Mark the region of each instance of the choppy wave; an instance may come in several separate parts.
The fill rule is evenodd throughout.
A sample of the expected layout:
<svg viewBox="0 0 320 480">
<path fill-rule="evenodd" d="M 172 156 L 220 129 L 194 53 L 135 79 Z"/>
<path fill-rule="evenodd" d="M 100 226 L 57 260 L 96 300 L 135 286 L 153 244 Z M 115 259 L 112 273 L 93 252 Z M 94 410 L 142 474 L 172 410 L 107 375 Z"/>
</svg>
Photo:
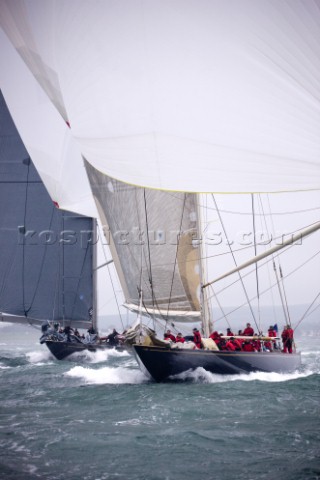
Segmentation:
<svg viewBox="0 0 320 480">
<path fill-rule="evenodd" d="M 52 363 L 53 358 L 50 352 L 46 350 L 39 350 L 35 351 L 32 351 L 25 354 L 28 361 L 33 364 L 41 364 L 46 363 L 50 360 Z"/>
<path fill-rule="evenodd" d="M 95 352 L 85 351 L 85 359 L 91 363 L 101 363 L 107 361 L 111 358 L 115 358 L 115 359 L 119 358 L 129 357 L 130 354 L 126 351 L 121 351 L 114 349 L 107 349 L 103 350 L 98 350 Z"/>
<path fill-rule="evenodd" d="M 134 369 L 129 369 L 125 367 L 118 367 L 114 368 L 110 367 L 104 367 L 100 369 L 94 369 L 87 367 L 79 366 L 75 366 L 69 371 L 64 374 L 67 376 L 82 379 L 88 384 L 140 384 L 148 382 L 148 380 L 144 374 L 140 370 Z"/>
<path fill-rule="evenodd" d="M 12 367 L 8 366 L 5 366 L 7 365 L 0 364 L 0 369 L 9 369 Z"/>
</svg>

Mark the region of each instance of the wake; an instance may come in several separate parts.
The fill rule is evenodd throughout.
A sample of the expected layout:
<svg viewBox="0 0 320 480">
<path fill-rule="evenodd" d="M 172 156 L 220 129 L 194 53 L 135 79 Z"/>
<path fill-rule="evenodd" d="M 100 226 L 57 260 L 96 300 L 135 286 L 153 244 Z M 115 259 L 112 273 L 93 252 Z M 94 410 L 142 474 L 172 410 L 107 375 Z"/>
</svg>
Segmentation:
<svg viewBox="0 0 320 480">
<path fill-rule="evenodd" d="M 247 382 L 257 381 L 274 383 L 285 382 L 308 377 L 315 374 L 319 374 L 320 372 L 311 370 L 305 370 L 304 372 L 298 371 L 291 373 L 259 372 L 252 372 L 248 374 L 224 375 L 214 374 L 205 370 L 204 368 L 200 367 L 193 371 L 188 371 L 171 377 L 172 380 L 186 381 L 190 381 L 198 383 L 214 383 L 214 384 L 238 381 Z"/>
</svg>

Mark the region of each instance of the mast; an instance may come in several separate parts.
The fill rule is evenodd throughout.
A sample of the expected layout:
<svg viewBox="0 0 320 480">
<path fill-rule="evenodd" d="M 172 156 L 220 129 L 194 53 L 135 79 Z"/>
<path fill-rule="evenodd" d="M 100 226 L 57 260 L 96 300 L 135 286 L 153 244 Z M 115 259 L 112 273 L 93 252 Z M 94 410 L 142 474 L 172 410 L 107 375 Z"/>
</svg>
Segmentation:
<svg viewBox="0 0 320 480">
<path fill-rule="evenodd" d="M 93 269 L 92 271 L 93 281 L 92 304 L 92 325 L 95 330 L 97 329 L 97 307 L 98 303 L 97 280 L 97 220 L 93 218 L 93 222 L 92 243 L 93 241 L 92 260 Z"/>
<path fill-rule="evenodd" d="M 199 260 L 200 264 L 200 283 L 201 287 L 200 292 L 201 314 L 203 330 L 205 337 L 209 337 L 211 328 L 211 324 L 210 313 L 207 296 L 206 292 L 202 286 L 204 282 L 207 277 L 205 258 L 206 258 L 205 251 L 204 241 L 202 233 L 204 223 L 203 218 L 203 208 L 201 208 L 203 194 L 197 194 L 197 206 L 198 220 L 197 224 L 198 232 L 198 237 L 200 244 L 200 250 L 199 248 L 200 256 Z"/>
</svg>

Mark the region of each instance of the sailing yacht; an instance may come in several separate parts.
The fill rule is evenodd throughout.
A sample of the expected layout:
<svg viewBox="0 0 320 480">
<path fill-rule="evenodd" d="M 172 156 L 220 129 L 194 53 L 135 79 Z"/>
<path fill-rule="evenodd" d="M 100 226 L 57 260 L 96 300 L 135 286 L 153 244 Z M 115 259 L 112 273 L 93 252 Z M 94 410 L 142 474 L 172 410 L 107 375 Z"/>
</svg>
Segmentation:
<svg viewBox="0 0 320 480">
<path fill-rule="evenodd" d="M 319 153 L 319 70 L 316 66 L 320 55 L 319 38 L 320 13 L 316 3 L 303 0 L 294 3 L 283 0 L 229 0 L 185 0 L 141 2 L 137 0 L 79 2 L 57 1 L 35 2 L 2 0 L 0 18 L 6 50 L 0 53 L 1 63 L 24 67 L 41 88 L 60 119 L 43 116 L 48 142 L 55 130 L 64 128 L 78 154 L 69 163 L 60 152 L 49 160 L 39 154 L 40 126 L 34 112 L 43 113 L 33 92 L 35 88 L 27 74 L 13 78 L 13 69 L 0 69 L 1 86 L 17 128 L 53 200 L 68 211 L 73 204 L 79 213 L 88 212 L 88 204 L 93 198 L 106 235 L 125 298 L 126 307 L 157 328 L 157 322 L 167 325 L 185 322 L 203 324 L 203 336 L 208 337 L 212 329 L 207 291 L 224 278 L 225 273 L 213 274 L 205 270 L 207 255 L 201 240 L 206 224 L 203 214 L 205 202 L 199 199 L 203 193 L 231 196 L 237 206 L 240 196 L 264 195 L 279 199 L 286 191 L 295 206 L 305 191 L 319 193 L 320 185 Z M 134 347 L 138 360 L 156 381 L 198 366 L 222 373 L 236 373 L 253 371 L 290 371 L 300 365 L 300 354 L 285 355 L 280 352 L 255 352 L 251 355 L 240 352 L 236 357 L 214 350 L 176 350 L 160 344 L 153 332 L 143 335 L 143 326 L 136 326 L 139 341 Z M 253 251 L 246 251 L 248 259 L 226 267 L 226 273 L 239 276 L 241 271 L 279 253 L 276 244 L 262 252 L 257 250 L 257 243 L 253 241 Z M 320 223 L 294 225 L 301 238 L 316 234 Z M 77 188 L 78 178 L 85 191 L 85 196 Z"/>
</svg>

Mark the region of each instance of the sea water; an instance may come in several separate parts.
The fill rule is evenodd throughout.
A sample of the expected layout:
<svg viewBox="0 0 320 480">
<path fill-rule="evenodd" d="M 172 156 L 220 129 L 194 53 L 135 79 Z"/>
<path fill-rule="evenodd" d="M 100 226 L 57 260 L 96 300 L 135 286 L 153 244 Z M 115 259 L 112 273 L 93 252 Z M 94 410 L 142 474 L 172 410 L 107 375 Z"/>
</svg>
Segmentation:
<svg viewBox="0 0 320 480">
<path fill-rule="evenodd" d="M 298 339 L 298 346 L 302 351 L 302 367 L 292 374 L 258 373 L 236 376 L 224 376 L 214 375 L 202 369 L 179 376 L 175 381 L 159 384 L 149 381 L 139 369 L 133 357 L 127 353 L 112 351 L 89 354 L 66 361 L 56 361 L 43 344 L 38 344 L 39 332 L 32 329 L 2 324 L 0 328 L 0 375 L 1 379 L 0 442 L 0 478 L 14 480 L 48 479 L 54 480 L 127 480 L 240 479 L 315 480 L 320 478 L 320 412 L 319 408 L 320 374 L 320 336 L 303 336 Z"/>
</svg>

